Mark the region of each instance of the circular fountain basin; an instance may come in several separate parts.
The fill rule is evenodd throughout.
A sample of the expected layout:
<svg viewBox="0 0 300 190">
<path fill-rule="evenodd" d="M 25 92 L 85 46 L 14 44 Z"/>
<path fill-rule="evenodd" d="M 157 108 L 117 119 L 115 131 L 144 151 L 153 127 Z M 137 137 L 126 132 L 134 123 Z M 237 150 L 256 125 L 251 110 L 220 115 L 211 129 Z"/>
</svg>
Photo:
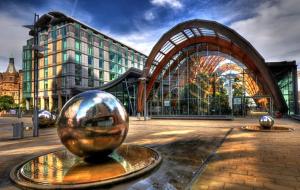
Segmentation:
<svg viewBox="0 0 300 190">
<path fill-rule="evenodd" d="M 110 185 L 135 177 L 139 176 L 155 168 L 161 161 L 161 157 L 159 153 L 150 148 L 134 145 L 122 145 L 111 154 L 104 158 L 99 158 L 99 160 L 94 159 L 93 162 L 88 162 L 72 154 L 66 150 L 62 150 L 38 156 L 24 162 L 17 166 L 11 171 L 10 176 L 11 180 L 19 186 L 31 189 L 65 189 L 88 188 L 93 188 L 105 185 Z"/>
<path fill-rule="evenodd" d="M 264 128 L 259 125 L 248 125 L 250 126 L 245 126 L 241 127 L 241 129 L 249 131 L 258 132 L 291 132 L 295 130 L 292 128 L 287 127 L 283 126 L 273 126 L 272 128 L 268 129 Z"/>
</svg>

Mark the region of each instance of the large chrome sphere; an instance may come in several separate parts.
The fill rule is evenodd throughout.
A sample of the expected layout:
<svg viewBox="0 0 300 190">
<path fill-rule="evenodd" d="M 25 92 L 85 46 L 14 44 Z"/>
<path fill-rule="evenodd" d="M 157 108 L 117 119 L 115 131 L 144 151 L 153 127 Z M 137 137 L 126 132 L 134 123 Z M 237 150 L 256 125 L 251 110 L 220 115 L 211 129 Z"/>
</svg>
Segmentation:
<svg viewBox="0 0 300 190">
<path fill-rule="evenodd" d="M 112 95 L 106 92 L 98 90 L 91 90 L 79 94 L 70 99 L 63 107 L 56 123 L 59 137 L 61 141 L 69 151 L 78 156 L 87 158 L 107 155 L 122 144 L 128 132 L 129 120 L 128 115 L 125 109 L 119 101 L 119 100 Z"/>
<path fill-rule="evenodd" d="M 261 116 L 259 120 L 259 123 L 261 127 L 271 129 L 274 124 L 274 119 L 270 116 Z"/>
<path fill-rule="evenodd" d="M 41 127 L 45 127 L 47 126 L 54 125 L 56 120 L 56 116 L 54 115 L 50 112 L 46 110 L 39 110 L 38 113 L 38 125 Z"/>
</svg>

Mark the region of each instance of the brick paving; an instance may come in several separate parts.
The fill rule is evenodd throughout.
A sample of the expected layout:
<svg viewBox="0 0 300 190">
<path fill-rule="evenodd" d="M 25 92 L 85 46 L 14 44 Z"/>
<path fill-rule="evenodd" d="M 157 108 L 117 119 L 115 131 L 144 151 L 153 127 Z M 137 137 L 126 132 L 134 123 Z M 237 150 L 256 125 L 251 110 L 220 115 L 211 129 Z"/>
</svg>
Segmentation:
<svg viewBox="0 0 300 190">
<path fill-rule="evenodd" d="M 224 137 L 224 135 L 230 128 L 234 128 L 230 134 L 201 174 L 194 176 L 193 183 L 190 189 L 237 189 L 241 190 L 246 189 L 278 189 L 282 190 L 287 189 L 300 190 L 300 123 L 292 120 L 286 119 L 276 120 L 274 123 L 294 128 L 295 132 L 275 133 L 248 132 L 240 130 L 240 126 L 257 123 L 257 118 L 251 119 L 236 119 L 232 121 L 177 120 L 160 120 L 140 121 L 130 120 L 130 129 L 126 142 L 131 143 L 150 146 L 173 142 L 178 142 L 196 137 L 202 140 L 209 139 L 211 143 L 213 139 Z M 55 128 L 43 129 L 39 138 L 28 137 L 21 140 L 9 140 L 11 133 L 10 123 L 16 120 L 13 118 L 0 118 L 0 189 L 18 189 L 12 185 L 8 178 L 9 171 L 15 164 L 41 153 L 58 149 L 62 147 L 56 134 Z M 112 189 L 128 189 L 131 185 Z M 24 121 L 29 124 L 31 119 L 26 118 Z M 166 189 L 170 186 L 166 186 L 159 189 Z M 176 189 L 184 189 L 178 185 Z M 181 182 L 179 178 L 178 183 Z M 152 187 L 149 189 L 156 189 Z"/>
<path fill-rule="evenodd" d="M 193 185 L 193 189 L 218 189 L 257 190 L 261 189 L 284 190 L 300 190 L 300 131 L 300 126 L 298 122 L 286 120 L 276 120 L 276 123 L 282 124 L 285 126 L 295 128 L 294 132 L 271 133 L 265 132 L 246 132 L 236 128 L 233 131 L 227 138 L 223 145 L 218 149 L 217 154 L 208 165 L 206 169 Z"/>
</svg>

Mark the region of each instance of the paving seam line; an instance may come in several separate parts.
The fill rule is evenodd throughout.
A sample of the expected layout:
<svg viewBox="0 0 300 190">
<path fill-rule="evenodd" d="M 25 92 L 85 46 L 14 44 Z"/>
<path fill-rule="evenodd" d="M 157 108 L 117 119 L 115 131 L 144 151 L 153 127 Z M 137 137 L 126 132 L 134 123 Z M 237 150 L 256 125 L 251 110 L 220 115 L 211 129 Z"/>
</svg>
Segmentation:
<svg viewBox="0 0 300 190">
<path fill-rule="evenodd" d="M 222 139 L 217 145 L 216 147 L 209 155 L 204 161 L 201 165 L 199 169 L 197 170 L 196 171 L 192 178 L 191 182 L 189 183 L 185 189 L 186 190 L 191 190 L 193 184 L 198 177 L 202 175 L 210 161 L 215 157 L 219 148 L 220 148 L 234 128 L 230 128 L 226 133 Z"/>
</svg>

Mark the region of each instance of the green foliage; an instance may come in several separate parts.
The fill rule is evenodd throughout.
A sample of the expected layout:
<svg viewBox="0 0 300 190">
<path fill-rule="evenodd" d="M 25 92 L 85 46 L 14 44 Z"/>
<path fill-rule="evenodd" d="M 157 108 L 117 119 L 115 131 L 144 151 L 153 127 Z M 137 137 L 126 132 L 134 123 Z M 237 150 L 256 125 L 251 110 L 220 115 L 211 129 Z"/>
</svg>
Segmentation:
<svg viewBox="0 0 300 190">
<path fill-rule="evenodd" d="M 14 100 L 13 97 L 5 95 L 6 96 L 0 96 L 0 111 L 7 110 L 11 109 L 16 108 L 16 104 L 14 104 Z"/>
</svg>

